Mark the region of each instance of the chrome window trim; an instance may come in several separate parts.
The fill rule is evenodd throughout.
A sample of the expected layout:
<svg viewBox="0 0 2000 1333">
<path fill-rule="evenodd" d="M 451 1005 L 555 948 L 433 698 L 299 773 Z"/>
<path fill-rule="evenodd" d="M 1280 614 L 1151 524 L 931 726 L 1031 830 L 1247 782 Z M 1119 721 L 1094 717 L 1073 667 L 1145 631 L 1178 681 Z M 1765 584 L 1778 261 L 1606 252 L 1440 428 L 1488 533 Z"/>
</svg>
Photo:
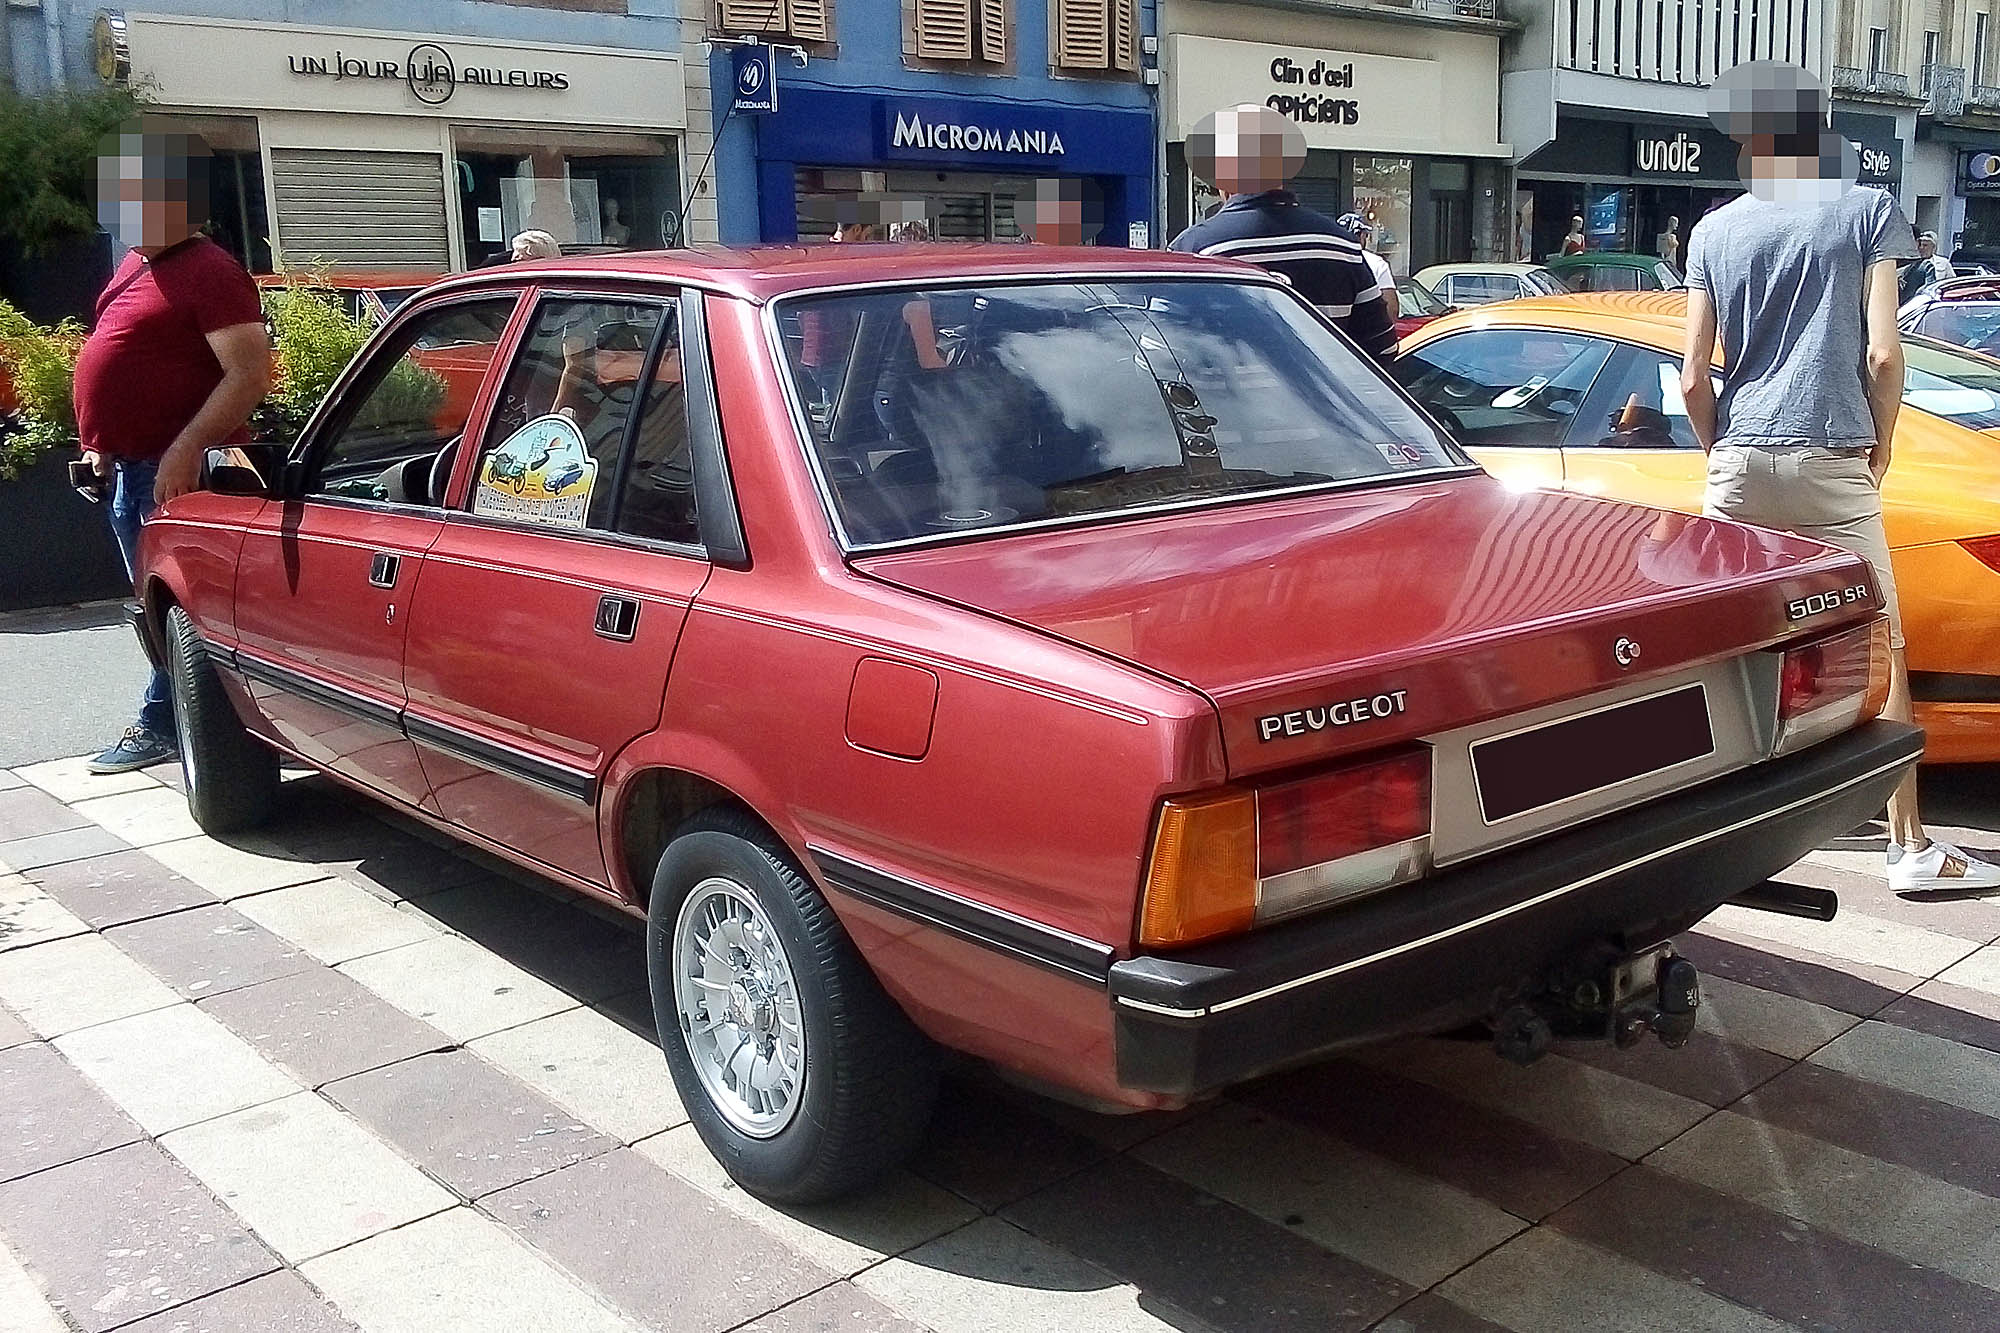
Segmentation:
<svg viewBox="0 0 2000 1333">
<path fill-rule="evenodd" d="M 1529 910 L 1612 877 L 1835 796 L 1851 788 L 1907 766 L 1908 761 L 1899 759 L 1788 803 L 1652 851 L 1587 876 L 1434 933 L 1210 1006 L 1180 1008 L 1115 997 L 1120 1006 L 1175 1019 L 1194 1020 L 1249 1005 L 1428 947 Z"/>
<path fill-rule="evenodd" d="M 952 279 L 932 277 L 831 285 L 787 292 L 763 304 L 765 342 L 791 418 L 795 443 L 805 458 L 831 532 L 844 556 L 862 556 L 964 543 L 1025 532 L 1086 527 L 1112 522 L 1268 500 L 1374 488 L 1483 473 L 1476 462 L 1354 479 L 1131 507 L 1097 514 L 1032 520 L 960 532 L 951 532 L 872 543 L 857 543 L 847 532 L 813 440 L 810 423 L 788 363 L 778 322 L 785 304 L 801 298 L 889 290 L 935 290 Z M 1160 280 L 1216 282 L 1265 287 L 1284 292 L 1337 337 L 1346 340 L 1333 322 L 1274 274 L 1220 269 L 1215 272 L 1163 269 L 1083 275 L 1074 272 L 964 276 L 963 282 L 1005 287 L 1055 282 L 1076 285 L 1095 281 Z M 1382 366 L 1357 348 L 1354 355 L 1411 405 L 1449 451 L 1463 453 L 1463 448 Z"/>
</svg>

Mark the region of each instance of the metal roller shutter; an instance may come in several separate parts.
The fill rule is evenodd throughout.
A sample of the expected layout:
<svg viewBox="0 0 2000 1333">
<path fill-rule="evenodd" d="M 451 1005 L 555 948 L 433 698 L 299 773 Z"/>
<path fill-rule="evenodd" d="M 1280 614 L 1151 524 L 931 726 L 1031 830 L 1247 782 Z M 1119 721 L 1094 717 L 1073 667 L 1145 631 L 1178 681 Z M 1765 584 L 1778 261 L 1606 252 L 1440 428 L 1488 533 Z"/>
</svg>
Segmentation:
<svg viewBox="0 0 2000 1333">
<path fill-rule="evenodd" d="M 442 161 L 439 155 L 415 152 L 272 149 L 271 158 L 283 261 L 290 267 L 407 268 L 440 271 L 451 267 Z"/>
</svg>

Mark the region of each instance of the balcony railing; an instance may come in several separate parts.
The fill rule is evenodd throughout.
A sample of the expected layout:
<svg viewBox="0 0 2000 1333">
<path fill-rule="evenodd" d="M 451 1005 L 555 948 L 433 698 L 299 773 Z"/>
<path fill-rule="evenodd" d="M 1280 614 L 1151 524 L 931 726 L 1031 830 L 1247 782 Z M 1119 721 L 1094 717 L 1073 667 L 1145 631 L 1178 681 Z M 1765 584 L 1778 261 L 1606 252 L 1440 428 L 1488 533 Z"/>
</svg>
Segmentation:
<svg viewBox="0 0 2000 1333">
<path fill-rule="evenodd" d="M 2000 87 L 1990 85 L 1974 84 L 1967 100 L 1970 106 L 1987 111 L 2000 110 Z"/>
<path fill-rule="evenodd" d="M 1923 86 L 1930 100 L 1924 109 L 1926 114 L 1944 117 L 1953 117 L 1963 114 L 1966 98 L 1966 71 L 1961 67 L 1939 63 L 1923 66 Z"/>
<path fill-rule="evenodd" d="M 1834 66 L 1833 85 L 1836 91 L 1869 93 L 1907 98 L 1911 96 L 1909 78 L 1905 75 L 1884 70 L 1872 72 L 1853 67 Z"/>
</svg>

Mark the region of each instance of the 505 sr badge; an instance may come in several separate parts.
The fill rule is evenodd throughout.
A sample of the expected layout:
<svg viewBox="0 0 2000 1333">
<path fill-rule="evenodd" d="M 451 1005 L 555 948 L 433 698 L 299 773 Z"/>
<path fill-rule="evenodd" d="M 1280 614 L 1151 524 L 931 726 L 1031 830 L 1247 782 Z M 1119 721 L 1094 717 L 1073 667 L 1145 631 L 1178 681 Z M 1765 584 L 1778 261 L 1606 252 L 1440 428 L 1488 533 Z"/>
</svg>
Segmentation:
<svg viewBox="0 0 2000 1333">
<path fill-rule="evenodd" d="M 1868 585 L 1852 585 L 1847 587 L 1815 594 L 1787 602 L 1787 613 L 1790 620 L 1797 621 L 1833 611 L 1852 604 L 1872 600 L 1874 590 Z"/>
</svg>

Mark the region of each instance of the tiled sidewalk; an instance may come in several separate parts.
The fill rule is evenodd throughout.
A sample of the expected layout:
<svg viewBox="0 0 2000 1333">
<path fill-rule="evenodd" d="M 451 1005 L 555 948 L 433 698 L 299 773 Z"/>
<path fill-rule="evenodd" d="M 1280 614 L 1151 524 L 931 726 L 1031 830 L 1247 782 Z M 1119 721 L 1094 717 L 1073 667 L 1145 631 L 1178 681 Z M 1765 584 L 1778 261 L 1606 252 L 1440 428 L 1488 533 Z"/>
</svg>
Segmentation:
<svg viewBox="0 0 2000 1333">
<path fill-rule="evenodd" d="M 1727 910 L 1685 944 L 1710 978 L 1700 1032 L 1689 1051 L 1580 1049 L 1516 1070 L 1470 1043 L 1414 1042 L 1267 1081 L 1184 1115 L 1108 1119 L 1070 1112 L 968 1071 L 949 1079 L 934 1133 L 914 1166 L 871 1197 L 831 1208 L 779 1212 L 732 1188 L 687 1126 L 650 1035 L 640 942 L 632 928 L 365 811 L 316 778 L 293 782 L 269 835 L 229 847 L 199 836 L 175 791 L 150 776 L 96 780 L 69 761 L 0 774 L 0 1333 L 127 1329 L 153 1333 L 253 1333 L 662 1330 L 1329 1330 L 2000 1329 L 2000 903 L 1900 903 L 1863 872 L 1877 846 L 1859 840 L 1811 857 L 1796 877 L 1840 888 L 1846 908 L 1831 927 Z"/>
</svg>

